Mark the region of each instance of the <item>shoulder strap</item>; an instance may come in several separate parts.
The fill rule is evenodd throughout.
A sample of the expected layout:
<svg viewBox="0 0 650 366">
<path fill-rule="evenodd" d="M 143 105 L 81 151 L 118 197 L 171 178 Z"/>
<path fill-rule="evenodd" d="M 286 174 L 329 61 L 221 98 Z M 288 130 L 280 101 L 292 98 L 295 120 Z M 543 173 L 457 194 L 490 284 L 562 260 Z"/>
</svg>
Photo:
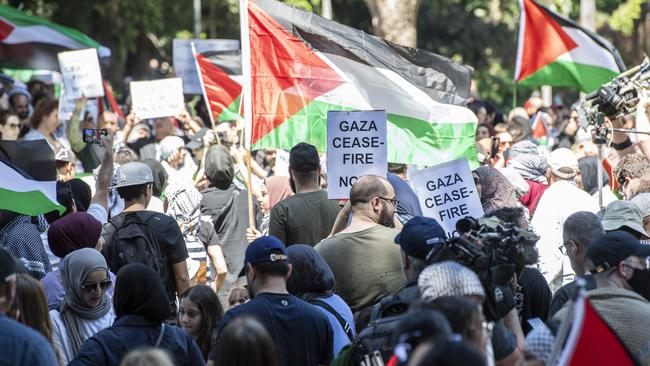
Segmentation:
<svg viewBox="0 0 650 366">
<path fill-rule="evenodd" d="M 154 346 L 154 348 L 158 348 L 160 345 L 162 341 L 164 333 L 165 333 L 165 323 L 162 323 L 160 333 Z"/>
<path fill-rule="evenodd" d="M 348 338 L 349 338 L 350 342 L 354 342 L 354 336 L 350 324 L 344 319 L 341 316 L 338 312 L 327 303 L 321 300 L 315 299 L 310 299 L 308 302 L 314 305 L 319 306 L 323 308 L 333 315 L 334 315 L 342 327 Z"/>
</svg>

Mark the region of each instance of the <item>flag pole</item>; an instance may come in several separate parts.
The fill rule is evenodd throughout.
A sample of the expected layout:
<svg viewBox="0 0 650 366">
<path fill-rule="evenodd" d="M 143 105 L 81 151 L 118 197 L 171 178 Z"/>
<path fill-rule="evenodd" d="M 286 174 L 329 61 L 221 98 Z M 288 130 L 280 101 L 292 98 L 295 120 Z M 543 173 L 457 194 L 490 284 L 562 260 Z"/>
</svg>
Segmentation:
<svg viewBox="0 0 650 366">
<path fill-rule="evenodd" d="M 243 131 L 244 139 L 240 140 L 244 146 L 248 149 L 248 158 L 245 160 L 247 168 L 248 202 L 248 208 L 249 228 L 255 229 L 252 195 L 252 185 L 251 162 L 252 154 L 250 149 L 252 128 L 252 105 L 253 101 L 252 97 L 251 68 L 251 56 L 249 32 L 248 11 L 248 0 L 239 0 L 241 45 L 242 51 L 242 97 L 240 103 L 243 104 L 244 115 L 244 126 Z"/>
</svg>

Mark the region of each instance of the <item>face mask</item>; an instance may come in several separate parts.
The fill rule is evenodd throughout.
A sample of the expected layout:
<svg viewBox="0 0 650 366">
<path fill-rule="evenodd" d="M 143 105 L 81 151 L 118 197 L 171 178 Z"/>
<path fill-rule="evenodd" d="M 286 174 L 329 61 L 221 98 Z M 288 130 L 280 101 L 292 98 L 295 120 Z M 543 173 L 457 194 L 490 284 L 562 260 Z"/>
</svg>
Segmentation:
<svg viewBox="0 0 650 366">
<path fill-rule="evenodd" d="M 632 277 L 628 281 L 628 282 L 634 291 L 646 299 L 650 301 L 650 270 L 633 269 Z"/>
</svg>

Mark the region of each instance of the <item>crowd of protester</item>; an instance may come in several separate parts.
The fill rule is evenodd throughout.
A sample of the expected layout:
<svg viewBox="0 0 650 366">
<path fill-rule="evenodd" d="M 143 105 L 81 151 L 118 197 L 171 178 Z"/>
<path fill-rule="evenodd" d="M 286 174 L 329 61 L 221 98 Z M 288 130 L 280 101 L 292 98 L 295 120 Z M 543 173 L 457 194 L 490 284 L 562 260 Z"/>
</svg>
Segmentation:
<svg viewBox="0 0 650 366">
<path fill-rule="evenodd" d="M 208 119 L 187 113 L 149 120 L 105 110 L 96 117 L 84 112 L 87 100 L 79 99 L 70 120 L 61 121 L 51 85 L 37 80 L 27 86 L 16 85 L 0 99 L 0 133 L 3 140 L 45 140 L 54 152 L 58 177 L 56 195 L 65 212 L 53 211 L 34 218 L 0 209 L 0 365 L 521 365 L 551 365 L 559 329 L 572 320 L 570 307 L 581 291 L 637 362 L 650 364 L 650 136 L 614 132 L 611 145 L 605 147 L 606 165 L 599 180 L 597 148 L 570 106 L 545 106 L 537 95 L 503 116 L 490 103 L 474 100 L 467 105 L 477 116 L 476 144 L 478 167 L 472 172 L 485 216 L 535 238 L 522 247 L 516 265 L 493 269 L 489 276 L 456 259 L 431 255 L 448 238 L 437 220 L 424 217 L 409 177 L 421 166 L 390 163 L 388 177 L 362 176 L 351 187 L 349 201 L 328 200 L 324 157 L 311 144 L 299 143 L 288 152 L 277 150 L 246 151 L 241 145 L 241 121 L 226 121 L 212 125 Z M 633 120 L 612 120 L 612 125 L 650 131 L 648 94 L 642 93 Z M 105 128 L 108 132 L 99 145 L 83 143 L 80 128 Z"/>
</svg>

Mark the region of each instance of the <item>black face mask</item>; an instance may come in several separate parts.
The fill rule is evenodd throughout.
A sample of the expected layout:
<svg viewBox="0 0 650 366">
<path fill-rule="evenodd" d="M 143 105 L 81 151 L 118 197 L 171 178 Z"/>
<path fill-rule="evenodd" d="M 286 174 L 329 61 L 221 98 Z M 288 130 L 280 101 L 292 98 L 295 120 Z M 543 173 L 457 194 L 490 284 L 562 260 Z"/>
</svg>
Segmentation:
<svg viewBox="0 0 650 366">
<path fill-rule="evenodd" d="M 636 267 L 633 271 L 632 277 L 628 281 L 628 282 L 634 291 L 645 298 L 645 299 L 650 301 L 650 270 L 646 269 L 647 270 L 636 269 Z"/>
</svg>

